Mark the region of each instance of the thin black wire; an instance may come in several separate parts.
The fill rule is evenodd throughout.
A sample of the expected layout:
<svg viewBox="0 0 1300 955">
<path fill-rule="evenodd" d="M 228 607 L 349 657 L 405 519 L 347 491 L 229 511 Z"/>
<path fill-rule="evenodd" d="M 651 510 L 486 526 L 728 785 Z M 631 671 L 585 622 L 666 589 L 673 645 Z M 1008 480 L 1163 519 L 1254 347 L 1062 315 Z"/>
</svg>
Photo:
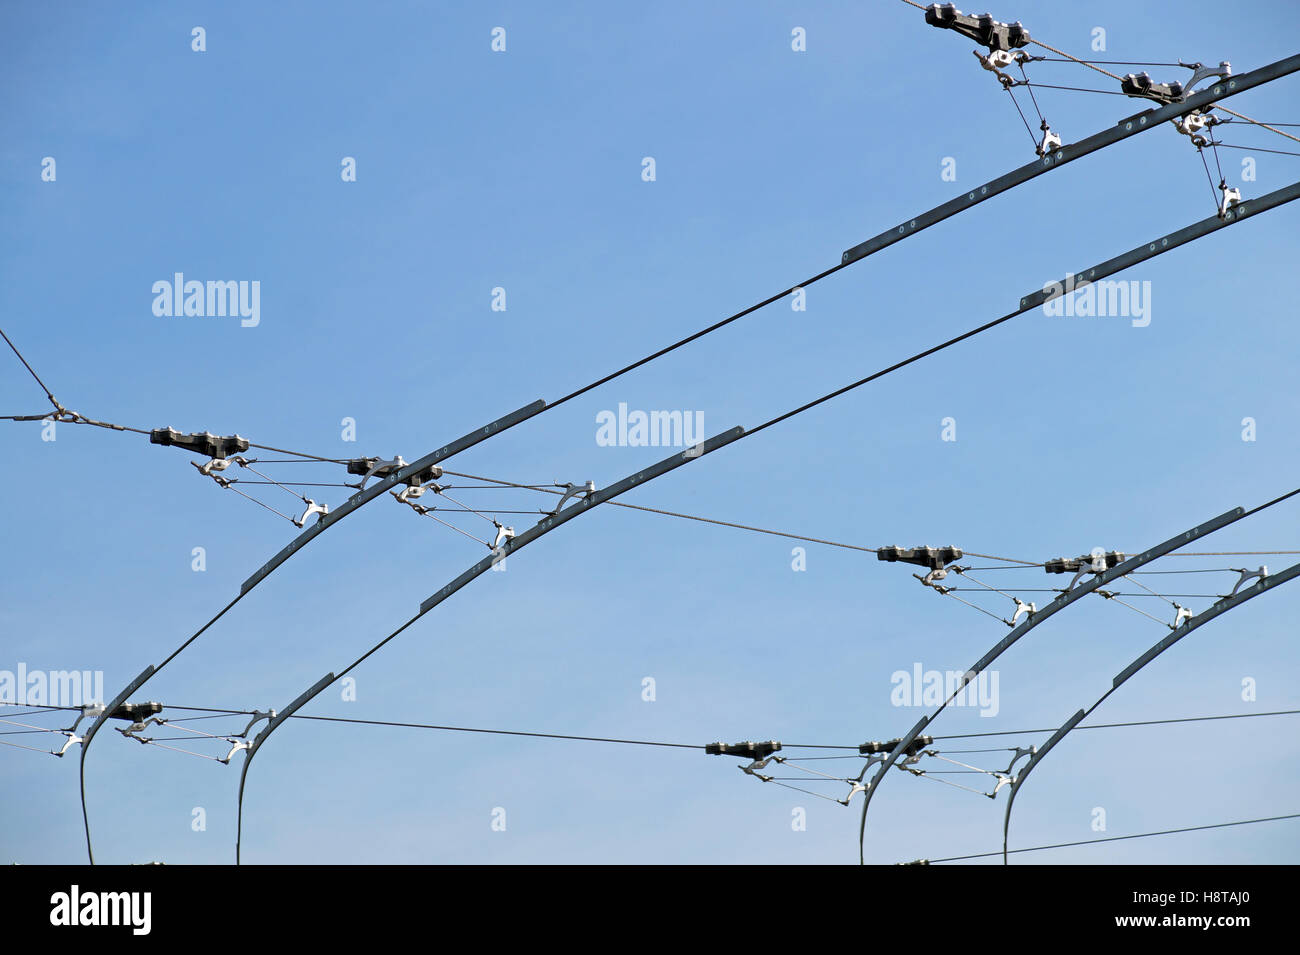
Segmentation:
<svg viewBox="0 0 1300 955">
<path fill-rule="evenodd" d="M 1203 148 L 1198 146 L 1197 151 L 1198 156 L 1202 159 L 1210 189 L 1211 189 L 1212 199 L 1217 210 L 1219 204 L 1212 177 L 1208 169 L 1208 163 L 1205 158 Z"/>
<path fill-rule="evenodd" d="M 1023 85 L 1027 87 L 1031 97 L 1031 101 L 1040 120 L 1040 123 L 1047 124 L 1038 105 L 1031 85 L 1028 80 L 1027 73 L 1025 70 L 1023 62 L 1017 61 L 1019 67 L 1024 81 Z"/>
<path fill-rule="evenodd" d="M 1173 593 L 1172 594 L 1107 591 L 1115 596 L 1128 597 L 1155 597 L 1166 599 L 1171 597 L 1186 598 L 1218 598 L 1225 595 L 1219 594 L 1191 594 Z M 1063 588 L 1017 588 L 1017 593 L 1060 593 L 1064 592 Z M 945 589 L 956 592 L 988 592 L 977 589 L 957 586 Z"/>
<path fill-rule="evenodd" d="M 66 706 L 43 706 L 42 708 L 48 711 L 79 711 L 82 707 Z M 15 701 L 0 701 L 0 706 L 32 706 L 36 704 L 23 703 L 19 703 Z M 20 715 L 22 714 L 5 714 L 8 716 Z"/>
<path fill-rule="evenodd" d="M 807 288 L 852 263 L 841 262 L 832 267 L 717 322 L 598 379 L 548 404 L 547 410 L 557 407 L 629 372 L 661 357 L 792 294 L 798 289 Z"/>
<path fill-rule="evenodd" d="M 337 482 L 288 482 L 287 484 L 271 480 L 261 481 L 242 479 L 237 478 L 229 480 L 229 484 L 258 485 L 274 485 L 286 488 L 297 487 L 331 487 L 356 488 L 353 484 Z"/>
<path fill-rule="evenodd" d="M 1109 728 L 1120 728 L 1196 722 L 1292 715 L 1300 715 L 1300 709 L 1255 713 L 1233 714 L 1165 719 L 1092 724 L 1076 726 L 1074 731 Z M 1044 728 L 937 736 L 931 737 L 936 741 L 944 740 L 1027 735 L 1056 732 L 1060 727 Z"/>
<path fill-rule="evenodd" d="M 1300 813 L 1291 814 L 1198 826 L 1186 827 L 1120 836 L 1107 837 L 1055 844 L 1006 850 L 1007 854 L 1041 851 L 1092 844 L 1130 840 L 1163 835 L 1176 834 L 1294 819 L 1300 819 Z M 940 863 L 998 856 L 1003 855 L 1003 850 L 927 860 L 931 863 Z"/>
<path fill-rule="evenodd" d="M 48 387 L 27 361 L 2 329 L 0 329 L 0 335 L 4 340 L 33 378 L 40 386 L 52 404 L 59 410 L 63 410 L 62 407 Z"/>
<path fill-rule="evenodd" d="M 1123 96 L 1128 95 L 1118 91 L 1105 90 L 1039 83 L 1033 83 L 1026 81 L 1015 85 L 1030 87 L 1032 97 L 1032 87 L 1084 92 Z"/>
<path fill-rule="evenodd" d="M 1294 490 L 1245 512 L 1241 516 L 1243 519 L 1265 509 L 1273 506 L 1297 495 L 1300 494 L 1300 487 Z"/>
<path fill-rule="evenodd" d="M 1037 149 L 1038 142 L 1019 105 L 1014 96 L 1010 87 L 1005 87 L 1006 91 L 1010 97 L 1012 102 L 1021 118 L 1030 137 L 1033 144 Z"/>
<path fill-rule="evenodd" d="M 1248 125 L 1267 125 L 1283 127 L 1300 127 L 1300 123 L 1262 123 L 1262 121 L 1252 120 L 1246 121 Z M 1225 124 L 1235 122 L 1241 122 L 1241 119 L 1231 118 L 1225 120 L 1221 120 L 1220 124 Z"/>
<path fill-rule="evenodd" d="M 1021 314 L 1025 309 L 1018 309 L 914 355 L 787 412 L 781 414 L 747 431 L 746 437 L 754 434 L 893 372 L 1007 322 Z M 1298 489 L 1293 493 L 1300 493 Z"/>
<path fill-rule="evenodd" d="M 750 436 L 905 366 L 1006 322 L 1026 311 L 1023 307 L 910 357 L 794 409 L 779 415 L 753 429 L 744 432 L 736 440 Z M 342 678 L 409 628 L 423 616 L 426 611 L 422 609 L 404 623 L 364 653 L 335 676 L 335 680 Z M 1238 519 L 1243 519 L 1288 499 L 1300 493 L 1300 487 L 1243 513 Z"/>
<path fill-rule="evenodd" d="M 1300 152 L 1296 152 L 1264 148 L 1262 147 L 1252 147 L 1229 144 L 1222 142 L 1215 141 L 1212 145 L 1219 147 L 1238 149 L 1253 152 L 1261 152 L 1292 156 L 1300 156 Z"/>
<path fill-rule="evenodd" d="M 1132 65 L 1166 67 L 1176 67 L 1183 65 L 1179 63 L 1169 63 L 1138 61 L 1120 61 L 1083 59 L 1059 57 L 1036 56 L 1031 58 L 1035 62 L 1046 62 L 1077 63 L 1112 65 Z"/>
<path fill-rule="evenodd" d="M 703 745 L 687 744 L 672 742 L 638 740 L 518 731 L 513 731 L 468 727 L 347 718 L 302 715 L 294 714 L 288 718 L 319 721 L 383 726 L 387 727 L 410 728 L 523 737 L 558 739 L 636 745 L 703 750 Z"/>
<path fill-rule="evenodd" d="M 531 738 L 540 738 L 701 750 L 705 747 L 699 744 L 522 731 L 516 731 L 462 726 L 293 714 L 288 718 L 338 723 L 399 728 L 410 728 Z M 1076 730 L 1118 728 L 1291 715 L 1300 715 L 1300 709 L 1278 711 L 1135 721 L 1077 726 Z M 253 711 L 165 704 L 164 709 L 199 712 L 211 715 L 168 720 L 172 723 L 236 716 L 254 715 Z M 970 734 L 960 734 L 932 737 L 935 741 L 994 736 L 1031 735 L 1056 732 L 1057 727 Z M 856 745 L 803 744 L 785 743 L 782 750 L 803 749 L 822 749 L 859 750 Z M 864 754 L 856 752 L 849 755 L 828 757 L 803 756 L 800 760 L 864 758 Z M 1003 751 L 1007 748 L 993 750 L 964 750 L 947 752 L 988 752 Z M 60 732 L 56 730 L 36 730 L 35 732 Z M 226 736 L 214 735 L 213 739 L 226 739 Z"/>
<path fill-rule="evenodd" d="M 867 547 L 811 537 L 676 512 L 640 505 L 629 504 L 625 502 L 611 501 L 611 505 L 630 509 L 761 533 L 797 540 L 806 541 L 841 548 L 873 553 L 878 552 L 876 548 Z M 558 496 L 564 492 L 547 487 L 535 485 L 526 485 L 475 475 L 466 474 L 445 470 L 444 473 L 473 480 L 494 482 L 504 487 L 534 490 Z"/>
</svg>

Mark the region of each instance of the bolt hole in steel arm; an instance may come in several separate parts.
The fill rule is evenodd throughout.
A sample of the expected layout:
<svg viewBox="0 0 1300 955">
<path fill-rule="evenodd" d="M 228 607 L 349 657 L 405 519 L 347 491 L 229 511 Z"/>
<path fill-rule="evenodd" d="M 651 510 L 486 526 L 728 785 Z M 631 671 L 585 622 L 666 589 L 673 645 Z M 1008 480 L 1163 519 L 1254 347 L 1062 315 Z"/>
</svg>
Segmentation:
<svg viewBox="0 0 1300 955">
<path fill-rule="evenodd" d="M 237 806 L 236 864 L 242 860 L 242 810 L 247 772 L 253 758 L 273 732 L 295 711 L 324 691 L 329 685 L 345 675 L 455 593 L 490 569 L 498 562 L 573 519 L 622 494 L 737 440 L 747 434 L 743 428 L 735 427 L 624 478 L 605 488 L 595 491 L 558 513 L 547 516 L 531 528 L 503 542 L 494 553 L 477 562 L 421 603 L 419 612 L 337 674 L 328 674 L 290 704 L 261 732 L 248 750 L 241 776 Z"/>
<path fill-rule="evenodd" d="M 1031 772 L 1040 764 L 1047 754 L 1121 686 L 1168 649 L 1195 630 L 1231 610 L 1269 590 L 1300 576 L 1300 562 L 1278 573 L 1264 577 L 1252 586 L 1219 600 L 1160 640 L 1134 661 L 1113 679 L 1111 687 L 1087 709 L 1078 711 L 1064 723 L 1030 760 L 1013 782 L 1004 815 L 1002 854 L 1004 865 L 1008 863 L 1008 843 L 1010 819 L 1017 795 Z"/>
</svg>

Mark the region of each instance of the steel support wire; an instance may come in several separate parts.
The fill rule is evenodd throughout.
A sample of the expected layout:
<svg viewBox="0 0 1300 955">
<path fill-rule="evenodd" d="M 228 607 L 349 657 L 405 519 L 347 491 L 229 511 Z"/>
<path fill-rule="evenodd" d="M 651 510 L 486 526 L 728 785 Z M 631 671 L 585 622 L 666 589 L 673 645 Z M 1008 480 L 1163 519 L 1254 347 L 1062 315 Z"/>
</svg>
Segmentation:
<svg viewBox="0 0 1300 955">
<path fill-rule="evenodd" d="M 237 807 L 236 865 L 241 861 L 242 833 L 242 808 L 248 771 L 253 759 L 267 740 L 283 722 L 334 682 L 348 673 L 448 598 L 510 555 L 571 520 L 628 491 L 737 440 L 747 434 L 743 428 L 735 427 L 624 478 L 575 502 L 558 513 L 545 517 L 537 524 L 513 538 L 507 539 L 490 555 L 483 558 L 421 603 L 417 613 L 337 674 L 329 673 L 277 714 L 257 736 L 247 751 L 240 778 Z"/>
<path fill-rule="evenodd" d="M 583 499 L 560 513 L 546 518 L 520 536 L 506 541 L 496 553 L 487 556 L 424 602 L 419 613 L 339 674 L 345 674 L 437 605 L 491 567 L 494 562 L 577 515 L 675 467 L 739 439 L 761 431 L 950 346 L 1003 323 L 1063 294 L 1064 282 L 1020 298 L 1020 307 L 1007 315 L 955 337 L 775 417 L 749 430 L 737 427 Z M 1091 282 L 1152 258 L 1253 215 L 1300 198 L 1300 183 L 1296 183 L 1234 208 L 1224 218 L 1210 217 L 1077 274 Z M 977 667 L 975 674 L 1030 628 L 1083 595 L 1201 536 L 1248 514 L 1239 508 L 1127 561 L 1060 596 L 1003 639 L 990 658 Z M 862 826 L 865 832 L 866 810 L 879 779 L 936 714 L 916 726 L 907 740 L 892 752 L 866 792 Z M 339 677 L 331 676 L 295 703 L 300 707 Z M 273 730 L 269 725 L 258 738 L 258 746 Z M 256 745 L 248 750 L 244 773 L 256 749 Z M 243 778 L 241 774 L 240 815 L 242 825 Z M 237 862 L 240 842 L 237 836 Z"/>
<path fill-rule="evenodd" d="M 1063 724 L 1033 756 L 1013 782 L 1004 815 L 1002 850 L 1003 863 L 1007 865 L 1009 826 L 1013 807 L 1018 793 L 1031 772 L 1039 765 L 1049 752 L 1120 687 L 1164 652 L 1195 630 L 1231 610 L 1269 590 L 1300 576 L 1300 562 L 1275 574 L 1265 577 L 1234 595 L 1222 598 L 1205 610 L 1194 616 L 1155 644 L 1114 677 L 1110 688 L 1088 708 L 1079 710 Z"/>
<path fill-rule="evenodd" d="M 1142 113 L 1006 174 L 844 252 L 840 263 L 809 279 L 680 340 L 572 392 L 549 405 L 540 400 L 491 423 L 450 445 L 421 459 L 356 495 L 307 529 L 245 581 L 238 596 L 174 652 L 179 653 L 285 561 L 332 524 L 423 469 L 498 432 L 566 402 L 739 319 L 911 235 L 1068 162 L 1108 146 L 1211 103 L 1300 71 L 1300 53 L 1215 85 L 1182 101 Z M 82 751 L 83 820 L 86 824 L 88 857 L 94 862 L 84 797 L 84 755 L 105 717 L 100 718 L 87 733 Z M 136 691 L 170 660 L 170 656 L 160 665 L 140 674 L 125 691 Z M 56 406 L 61 409 L 35 371 L 31 373 Z M 25 365 L 26 361 L 9 342 Z"/>
</svg>

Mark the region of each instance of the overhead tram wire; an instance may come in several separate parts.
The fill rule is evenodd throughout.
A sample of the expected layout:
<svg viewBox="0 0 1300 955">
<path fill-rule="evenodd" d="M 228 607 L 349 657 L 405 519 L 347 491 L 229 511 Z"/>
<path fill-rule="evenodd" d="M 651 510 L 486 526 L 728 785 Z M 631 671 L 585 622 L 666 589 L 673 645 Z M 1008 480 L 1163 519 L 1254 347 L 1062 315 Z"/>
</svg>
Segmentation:
<svg viewBox="0 0 1300 955">
<path fill-rule="evenodd" d="M 1300 813 L 1289 814 L 1228 822 L 1163 830 L 1120 836 L 1103 837 L 1092 839 L 1007 850 L 1006 854 L 1010 854 L 1043 851 L 1080 846 L 1210 830 L 1287 820 L 1300 819 Z M 1003 856 L 1003 851 L 998 851 L 977 853 L 951 857 L 917 860 L 925 864 L 934 864 Z"/>
<path fill-rule="evenodd" d="M 969 193 L 965 200 L 958 198 L 926 212 L 911 221 L 911 227 L 900 226 L 846 252 L 839 263 L 805 280 L 656 351 L 567 394 L 534 413 L 556 407 L 728 325 L 768 305 L 780 300 L 905 237 L 1072 160 L 1157 126 L 1164 120 L 1210 103 L 1238 118 L 1300 142 L 1298 138 L 1217 105 L 1218 101 L 1300 70 L 1300 56 L 1293 56 L 1234 78 L 1230 89 L 1214 99 L 1204 91 L 1192 95 L 1182 102 L 1148 111 L 1140 124 L 1107 129 L 1044 158 L 1042 163 L 1030 163 Z M 37 381 L 60 413 L 74 416 L 74 422 L 143 434 L 150 431 L 90 419 L 64 409 L 0 328 L 0 333 Z M 257 448 L 328 463 L 347 463 L 344 459 L 330 458 L 259 444 L 249 444 Z M 1030 39 L 1032 43 L 1119 81 L 1117 75 L 1058 50 L 1040 41 Z M 901 0 L 918 9 L 926 9 L 912 0 Z"/>
<path fill-rule="evenodd" d="M 947 708 L 977 675 L 985 671 L 1008 650 L 1039 625 L 1080 599 L 1096 592 L 1109 582 L 1176 550 L 1179 544 L 1205 536 L 1300 494 L 1298 487 L 1248 511 L 1237 507 L 1099 573 L 1090 580 L 1061 594 L 1003 637 L 966 672 L 960 688 L 949 695 L 937 709 L 923 717 L 898 742 L 878 768 L 871 782 L 865 789 L 859 832 L 859 863 L 865 865 L 865 839 L 867 816 L 872 800 L 889 771 L 920 736 Z M 1297 574 L 1300 564 L 1276 574 L 1263 578 L 1255 585 L 1239 592 L 1238 596 L 1217 602 L 1163 639 L 1146 659 L 1150 659 L 1202 623 L 1213 619 L 1229 608 Z M 1081 710 L 1061 732 L 1066 732 L 1087 715 Z M 1045 748 L 1049 750 L 1058 736 L 1054 735 Z"/>
<path fill-rule="evenodd" d="M 48 399 L 58 410 L 63 411 L 62 406 L 54 396 L 52 392 L 9 338 L 2 328 L 0 328 L 0 337 L 3 337 L 6 343 L 29 373 L 42 389 Z"/>
<path fill-rule="evenodd" d="M 459 733 L 661 747 L 683 749 L 702 750 L 706 745 L 668 741 L 631 739 L 614 737 L 513 730 L 403 721 L 306 715 L 295 713 L 289 719 L 384 728 L 400 728 Z M 1076 730 L 1128 728 L 1202 722 L 1300 715 L 1300 708 L 1276 711 L 1170 718 L 1093 724 L 1077 726 Z M 164 702 L 164 710 L 204 712 L 205 716 L 169 720 L 168 725 L 195 719 L 206 719 L 253 715 L 253 710 L 185 706 Z M 994 736 L 1031 736 L 1054 733 L 1058 727 L 999 731 L 987 733 L 934 736 L 933 741 L 979 738 Z M 783 743 L 783 750 L 803 749 L 816 750 L 856 750 L 852 755 L 841 757 L 797 757 L 802 760 L 817 759 L 866 758 L 857 751 L 858 745 Z M 959 752 L 977 753 L 1008 751 L 1008 746 L 989 750 L 943 750 L 948 753 Z M 227 738 L 219 734 L 207 734 L 215 738 Z"/>
<path fill-rule="evenodd" d="M 629 490 L 742 439 L 746 438 L 944 349 L 1004 323 L 1063 294 L 1063 283 L 1058 283 L 1055 292 L 1045 288 L 1020 298 L 1019 307 L 1014 311 L 777 416 L 752 429 L 733 428 L 587 496 L 570 507 L 543 520 L 521 536 L 504 541 L 497 556 L 479 561 L 423 602 L 418 612 L 340 671 L 327 674 L 288 705 L 258 736 L 254 746 L 247 749 L 238 796 L 236 858 L 239 863 L 242 838 L 242 802 L 247 772 L 262 743 L 291 715 L 411 627 L 422 617 L 501 560 L 564 523 Z M 1109 276 L 1252 216 L 1300 199 L 1300 181 L 1235 208 L 1228 216 L 1207 218 L 1093 267 L 1085 276 L 1090 281 Z M 893 764 L 899 752 L 895 750 L 887 764 L 882 764 L 881 774 Z M 1262 506 L 1269 506 L 1297 493 L 1299 489 Z"/>
<path fill-rule="evenodd" d="M 1216 141 L 1212 144 L 1216 147 L 1238 149 L 1253 152 L 1259 152 L 1292 156 L 1300 156 L 1300 152 L 1296 152 L 1283 150 L 1269 149 L 1261 147 L 1244 146 Z"/>
<path fill-rule="evenodd" d="M 857 551 L 874 553 L 878 552 L 878 548 L 846 543 L 694 515 L 657 508 L 610 500 L 612 506 L 748 531 Z M 491 482 L 499 487 L 532 490 L 557 496 L 564 492 L 546 486 L 522 484 L 489 477 L 447 470 L 443 473 L 472 480 Z M 965 551 L 968 555 L 986 559 L 1004 561 L 1011 564 L 1019 564 L 1029 567 L 1041 567 L 1040 563 L 1001 557 Z M 509 513 L 501 510 L 495 513 Z"/>
<path fill-rule="evenodd" d="M 1164 107 L 1151 111 L 1148 118 L 1153 121 L 1111 127 L 1057 152 L 1039 162 L 1030 163 L 942 205 L 844 252 L 839 263 L 805 281 L 701 330 L 566 395 L 551 404 L 539 401 L 513 412 L 419 460 L 350 499 L 343 507 L 320 519 L 249 578 L 237 596 L 166 659 L 164 666 L 303 546 L 327 528 L 418 469 L 452 455 L 576 397 L 733 322 L 759 309 L 913 234 L 1073 160 L 1155 127 L 1164 119 L 1211 100 L 1209 93 L 1198 93 L 1174 108 Z M 1300 56 L 1293 56 L 1237 78 L 1230 96 L 1300 70 Z M 129 695 L 151 679 L 161 666 L 142 673 L 121 692 Z M 80 754 L 83 770 L 86 754 L 103 720 L 102 716 L 87 732 Z M 82 795 L 89 859 L 94 862 L 84 801 L 84 775 L 83 771 Z M 259 448 L 290 454 L 296 453 L 258 444 Z"/>
</svg>

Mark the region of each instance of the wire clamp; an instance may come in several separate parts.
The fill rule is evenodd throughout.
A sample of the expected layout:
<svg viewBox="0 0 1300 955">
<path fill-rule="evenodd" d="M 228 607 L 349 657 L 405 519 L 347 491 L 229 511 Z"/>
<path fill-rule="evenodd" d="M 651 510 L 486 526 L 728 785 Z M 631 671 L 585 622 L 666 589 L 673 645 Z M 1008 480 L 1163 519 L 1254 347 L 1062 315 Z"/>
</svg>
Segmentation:
<svg viewBox="0 0 1300 955">
<path fill-rule="evenodd" d="M 1173 604 L 1176 611 L 1176 617 L 1174 622 L 1170 627 L 1171 630 L 1176 630 L 1186 621 L 1191 621 L 1195 615 L 1191 610 L 1176 603 Z"/>
<path fill-rule="evenodd" d="M 1195 147 L 1202 148 L 1211 145 L 1210 141 L 1199 132 L 1224 122 L 1219 117 L 1212 115 L 1207 111 L 1213 106 L 1208 106 L 1201 110 L 1195 110 L 1171 121 L 1180 133 L 1189 137 Z"/>
<path fill-rule="evenodd" d="M 1008 622 L 1010 626 L 1014 627 L 1022 614 L 1027 615 L 1027 619 L 1032 619 L 1033 615 L 1037 613 L 1037 607 L 1035 602 L 1026 603 L 1013 596 L 1012 599 L 1016 605 L 1016 609 L 1011 621 Z"/>
<path fill-rule="evenodd" d="M 593 481 L 589 480 L 582 485 L 571 483 L 555 483 L 553 487 L 562 488 L 564 492 L 554 509 L 548 511 L 540 509 L 539 513 L 549 516 L 556 516 L 563 508 L 569 499 L 582 495 L 587 498 L 594 493 L 596 489 Z"/>
<path fill-rule="evenodd" d="M 406 466 L 406 461 L 398 454 L 393 459 L 386 461 L 376 457 L 354 459 L 347 462 L 347 474 L 363 476 L 361 480 L 355 486 L 363 490 L 370 477 L 386 478 L 396 471 Z"/>
<path fill-rule="evenodd" d="M 1200 63 L 1184 63 L 1180 61 L 1179 65 L 1193 71 L 1192 76 L 1184 83 L 1176 80 L 1168 83 L 1154 83 L 1147 72 L 1125 75 L 1121 81 L 1121 91 L 1130 97 L 1150 99 L 1162 104 L 1182 103 L 1195 85 L 1210 77 L 1227 78 L 1231 76 L 1231 64 L 1224 60 L 1216 67 L 1206 67 Z"/>
<path fill-rule="evenodd" d="M 1043 564 L 1045 572 L 1051 574 L 1073 573 L 1074 577 L 1063 590 L 1068 593 L 1086 573 L 1099 574 L 1113 568 L 1125 560 L 1126 554 L 1114 551 L 1104 552 L 1098 549 L 1091 554 L 1072 559 L 1058 558 L 1051 559 Z"/>
<path fill-rule="evenodd" d="M 505 543 L 515 537 L 515 532 L 513 527 L 509 527 L 502 525 L 499 521 L 493 520 L 493 523 L 496 529 L 496 535 L 493 543 L 489 545 L 489 549 L 496 553 L 500 551 Z"/>
<path fill-rule="evenodd" d="M 227 766 L 238 751 L 245 750 L 250 750 L 255 742 L 245 739 L 228 739 L 227 741 L 232 743 L 232 747 L 224 758 L 217 758 L 217 761 Z"/>
<path fill-rule="evenodd" d="M 1059 135 L 1051 130 L 1049 125 L 1046 120 L 1043 120 L 1040 127 L 1043 133 L 1043 137 L 1036 147 L 1036 154 L 1041 157 L 1045 156 L 1062 148 L 1062 141 Z"/>
<path fill-rule="evenodd" d="M 1229 569 L 1241 575 L 1229 596 L 1235 596 L 1247 580 L 1258 578 L 1262 580 L 1268 576 L 1268 569 L 1265 564 L 1254 571 L 1241 568 L 1231 568 Z"/>
<path fill-rule="evenodd" d="M 784 758 L 779 756 L 771 755 L 761 759 L 756 759 L 747 765 L 738 765 L 737 768 L 748 775 L 754 776 L 764 782 L 772 781 L 773 777 L 756 771 L 764 768 L 771 762 L 775 762 L 779 764 L 784 762 Z"/>
<path fill-rule="evenodd" d="M 298 528 L 303 528 L 310 517 L 314 514 L 320 514 L 318 521 L 330 512 L 328 505 L 317 504 L 313 499 L 303 498 L 304 502 L 307 506 L 302 515 L 296 519 L 291 520 Z"/>
<path fill-rule="evenodd" d="M 134 739 L 144 744 L 152 741 L 152 739 L 138 735 L 152 725 L 164 726 L 167 722 L 166 718 L 152 716 L 145 719 L 131 723 L 127 728 L 117 728 L 118 732 L 126 737 Z"/>
<path fill-rule="evenodd" d="M 410 485 L 399 491 L 390 492 L 392 497 L 397 501 L 414 507 L 413 500 L 421 497 L 428 491 L 432 491 L 436 494 L 440 494 L 445 488 L 435 483 L 431 483 L 427 485 Z"/>
<path fill-rule="evenodd" d="M 276 710 L 273 708 L 266 711 L 262 711 L 254 710 L 252 714 L 249 722 L 242 732 L 234 735 L 240 738 L 246 738 L 254 725 L 258 722 L 264 719 L 269 720 L 274 719 L 277 714 Z"/>
<path fill-rule="evenodd" d="M 195 467 L 202 476 L 216 477 L 213 472 L 224 472 L 229 466 L 231 462 L 230 459 L 222 458 L 214 458 L 202 464 L 196 461 L 190 461 L 191 465 Z"/>
<path fill-rule="evenodd" d="M 70 734 L 74 733 L 81 721 L 86 718 L 96 718 L 102 714 L 106 708 L 105 704 L 101 703 L 82 704 L 79 713 L 74 723 L 62 732 Z"/>
<path fill-rule="evenodd" d="M 1242 200 L 1241 193 L 1239 188 L 1226 186 L 1226 180 L 1221 180 L 1219 187 L 1222 194 L 1222 198 L 1218 212 L 1219 219 L 1226 219 L 1230 210 L 1240 204 Z"/>
<path fill-rule="evenodd" d="M 1001 71 L 1017 62 L 1019 58 L 1006 50 L 993 51 L 985 55 L 976 50 L 972 52 L 977 58 L 984 69 L 993 73 L 1003 88 L 1008 90 L 1017 84 L 1014 78 Z"/>
</svg>

